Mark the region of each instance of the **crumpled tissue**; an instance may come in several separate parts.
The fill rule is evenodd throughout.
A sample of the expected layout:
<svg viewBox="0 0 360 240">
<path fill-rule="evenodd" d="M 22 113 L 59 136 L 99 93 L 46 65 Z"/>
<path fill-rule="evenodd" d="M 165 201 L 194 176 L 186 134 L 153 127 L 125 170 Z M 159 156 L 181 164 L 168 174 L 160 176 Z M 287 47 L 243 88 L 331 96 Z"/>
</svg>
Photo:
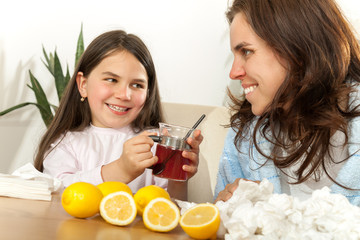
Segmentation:
<svg viewBox="0 0 360 240">
<path fill-rule="evenodd" d="M 233 240 L 284 239 L 288 240 L 295 239 L 337 239 L 341 240 L 346 239 L 360 239 L 360 208 L 351 204 L 343 195 L 331 193 L 329 188 L 325 187 L 319 190 L 315 190 L 310 198 L 304 201 L 286 194 L 273 194 L 273 186 L 266 178 L 259 184 L 250 181 L 240 180 L 237 188 L 230 199 L 226 202 L 218 201 L 215 205 L 219 208 L 221 221 L 220 227 L 217 233 L 218 238 L 229 240 Z M 183 212 L 189 207 L 193 206 L 194 203 L 177 202 Z"/>
<path fill-rule="evenodd" d="M 0 196 L 3 196 L 19 198 L 50 201 L 52 196 L 52 192 L 55 192 L 59 190 L 63 187 L 62 183 L 60 179 L 54 178 L 47 174 L 38 171 L 31 163 L 28 163 L 23 166 L 17 169 L 11 174 L 0 174 Z"/>
</svg>

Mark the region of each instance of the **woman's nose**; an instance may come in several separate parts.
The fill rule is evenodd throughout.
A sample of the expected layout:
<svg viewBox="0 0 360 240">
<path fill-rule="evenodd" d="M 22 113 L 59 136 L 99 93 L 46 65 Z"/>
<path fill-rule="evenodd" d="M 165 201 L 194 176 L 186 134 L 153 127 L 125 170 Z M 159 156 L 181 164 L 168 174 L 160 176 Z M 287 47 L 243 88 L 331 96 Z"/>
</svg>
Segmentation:
<svg viewBox="0 0 360 240">
<path fill-rule="evenodd" d="M 246 74 L 243 61 L 240 59 L 234 59 L 230 73 L 229 72 L 229 77 L 233 80 L 242 80 L 242 79 L 245 75 Z"/>
</svg>

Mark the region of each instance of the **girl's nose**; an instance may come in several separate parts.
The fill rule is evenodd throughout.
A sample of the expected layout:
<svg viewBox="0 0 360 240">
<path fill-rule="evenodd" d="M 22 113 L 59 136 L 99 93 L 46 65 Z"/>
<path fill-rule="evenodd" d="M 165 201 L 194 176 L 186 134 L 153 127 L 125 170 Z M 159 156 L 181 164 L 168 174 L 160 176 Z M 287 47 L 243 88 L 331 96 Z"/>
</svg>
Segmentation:
<svg viewBox="0 0 360 240">
<path fill-rule="evenodd" d="M 116 97 L 121 99 L 122 100 L 130 100 L 131 96 L 131 89 L 127 86 L 121 86 L 119 87 L 118 87 L 115 93 L 115 95 Z"/>
<path fill-rule="evenodd" d="M 229 72 L 229 77 L 233 80 L 242 80 L 243 78 L 246 74 L 243 61 L 240 59 L 234 59 L 230 73 Z"/>
</svg>

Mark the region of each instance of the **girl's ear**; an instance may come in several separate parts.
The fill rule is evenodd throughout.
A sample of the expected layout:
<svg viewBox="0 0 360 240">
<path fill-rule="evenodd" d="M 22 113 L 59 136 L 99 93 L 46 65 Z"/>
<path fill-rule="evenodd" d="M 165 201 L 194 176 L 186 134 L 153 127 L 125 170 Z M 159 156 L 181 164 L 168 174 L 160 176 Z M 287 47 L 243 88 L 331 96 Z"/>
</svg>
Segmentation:
<svg viewBox="0 0 360 240">
<path fill-rule="evenodd" d="M 84 76 L 82 72 L 78 72 L 76 78 L 77 85 L 80 95 L 84 98 L 88 97 L 87 96 L 87 92 L 86 88 L 87 80 Z"/>
</svg>

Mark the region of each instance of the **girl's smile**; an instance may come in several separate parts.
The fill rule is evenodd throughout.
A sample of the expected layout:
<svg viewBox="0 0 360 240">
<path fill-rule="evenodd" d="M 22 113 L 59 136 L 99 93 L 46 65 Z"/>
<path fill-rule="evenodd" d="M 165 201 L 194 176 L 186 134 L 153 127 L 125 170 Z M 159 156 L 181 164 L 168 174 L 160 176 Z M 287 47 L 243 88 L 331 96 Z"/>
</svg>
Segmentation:
<svg viewBox="0 0 360 240">
<path fill-rule="evenodd" d="M 124 50 L 112 53 L 101 61 L 88 76 L 83 76 L 82 72 L 78 73 L 77 81 L 81 95 L 87 97 L 91 111 L 92 123 L 95 127 L 120 128 L 130 124 L 134 121 L 142 109 L 144 105 L 146 98 L 148 86 L 148 80 L 147 73 L 143 65 L 129 52 Z"/>
<path fill-rule="evenodd" d="M 122 107 L 110 104 L 107 104 L 110 109 L 110 110 L 114 111 L 115 114 L 125 114 L 129 109 L 130 108 Z"/>
</svg>

